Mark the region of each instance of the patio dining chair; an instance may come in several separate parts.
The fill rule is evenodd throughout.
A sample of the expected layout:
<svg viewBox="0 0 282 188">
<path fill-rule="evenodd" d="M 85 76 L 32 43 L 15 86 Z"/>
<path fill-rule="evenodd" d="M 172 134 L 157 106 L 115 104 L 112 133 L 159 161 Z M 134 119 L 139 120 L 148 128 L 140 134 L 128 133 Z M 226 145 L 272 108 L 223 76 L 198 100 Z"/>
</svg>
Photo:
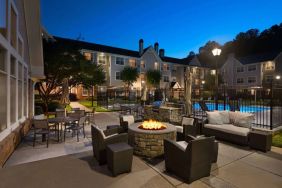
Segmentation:
<svg viewBox="0 0 282 188">
<path fill-rule="evenodd" d="M 85 128 L 86 116 L 82 116 L 84 117 L 80 117 L 79 121 L 77 122 L 72 123 L 68 124 L 65 125 L 64 134 L 64 140 L 65 142 L 66 132 L 67 130 L 71 130 L 72 132 L 72 136 L 74 136 L 75 132 L 77 137 L 77 142 L 79 142 L 79 133 L 82 129 L 83 133 L 85 139 L 86 135 L 85 132 Z"/>
<path fill-rule="evenodd" d="M 33 119 L 32 126 L 34 132 L 33 133 L 34 137 L 33 138 L 33 147 L 35 147 L 36 137 L 36 135 L 41 135 L 43 139 L 42 138 L 43 142 L 45 139 L 46 137 L 46 144 L 48 149 L 49 143 L 49 134 L 50 132 L 48 124 L 48 120 L 46 119 Z"/>
</svg>

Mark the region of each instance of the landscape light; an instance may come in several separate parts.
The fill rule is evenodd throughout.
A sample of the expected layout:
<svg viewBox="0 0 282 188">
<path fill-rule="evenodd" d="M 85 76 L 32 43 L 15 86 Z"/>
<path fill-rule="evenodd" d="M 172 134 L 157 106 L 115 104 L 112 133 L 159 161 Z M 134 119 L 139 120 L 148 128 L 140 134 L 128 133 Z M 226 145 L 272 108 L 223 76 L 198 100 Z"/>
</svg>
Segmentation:
<svg viewBox="0 0 282 188">
<path fill-rule="evenodd" d="M 216 48 L 212 50 L 213 55 L 215 56 L 219 56 L 221 54 L 221 50 L 222 49 Z"/>
</svg>

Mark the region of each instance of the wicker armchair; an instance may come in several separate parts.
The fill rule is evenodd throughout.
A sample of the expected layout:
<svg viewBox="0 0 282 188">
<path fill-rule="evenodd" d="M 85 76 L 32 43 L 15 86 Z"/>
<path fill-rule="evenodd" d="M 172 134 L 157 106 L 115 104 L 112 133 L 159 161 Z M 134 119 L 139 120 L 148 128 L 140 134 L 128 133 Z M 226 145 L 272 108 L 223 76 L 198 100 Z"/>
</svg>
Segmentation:
<svg viewBox="0 0 282 188">
<path fill-rule="evenodd" d="M 92 139 L 93 153 L 100 165 L 105 164 L 107 161 L 106 150 L 106 146 L 110 144 L 118 143 L 123 142 L 128 143 L 128 137 L 127 133 L 123 133 L 119 134 L 118 133 L 117 129 L 112 129 L 104 130 L 104 131 L 100 129 L 94 125 L 91 126 Z"/>
<path fill-rule="evenodd" d="M 164 148 L 165 164 L 167 172 L 172 172 L 178 176 L 182 178 L 189 183 L 190 183 L 203 177 L 210 175 L 214 142 L 214 137 L 204 137 L 200 139 L 191 140 L 186 143 L 188 143 L 186 147 L 171 140 L 165 139 L 164 142 Z"/>
</svg>

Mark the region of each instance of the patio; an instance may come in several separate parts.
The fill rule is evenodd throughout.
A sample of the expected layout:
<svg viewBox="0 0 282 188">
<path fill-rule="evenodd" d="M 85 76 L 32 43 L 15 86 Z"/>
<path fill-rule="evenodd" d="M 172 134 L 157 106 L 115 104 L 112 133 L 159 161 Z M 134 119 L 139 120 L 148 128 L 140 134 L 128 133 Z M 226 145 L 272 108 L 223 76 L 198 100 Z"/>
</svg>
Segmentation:
<svg viewBox="0 0 282 188">
<path fill-rule="evenodd" d="M 89 124 L 86 129 L 86 138 L 77 143 L 75 138 L 68 137 L 65 143 L 57 143 L 55 140 L 50 142 L 49 148 L 44 144 L 37 144 L 35 148 L 32 147 L 31 137 L 27 136 L 7 162 L 2 170 L 0 170 L 0 187 L 85 187 L 187 187 L 282 187 L 282 148 L 273 147 L 269 153 L 264 153 L 249 149 L 248 147 L 242 147 L 223 142 L 219 143 L 219 152 L 218 161 L 212 165 L 211 176 L 203 178 L 190 184 L 185 183 L 172 174 L 166 173 L 163 159 L 147 160 L 134 156 L 133 161 L 132 172 L 127 174 L 123 174 L 113 178 L 105 165 L 99 166 L 93 157 Z M 108 124 L 119 124 L 118 113 L 97 113 L 96 118 L 96 124 L 104 128 Z"/>
</svg>

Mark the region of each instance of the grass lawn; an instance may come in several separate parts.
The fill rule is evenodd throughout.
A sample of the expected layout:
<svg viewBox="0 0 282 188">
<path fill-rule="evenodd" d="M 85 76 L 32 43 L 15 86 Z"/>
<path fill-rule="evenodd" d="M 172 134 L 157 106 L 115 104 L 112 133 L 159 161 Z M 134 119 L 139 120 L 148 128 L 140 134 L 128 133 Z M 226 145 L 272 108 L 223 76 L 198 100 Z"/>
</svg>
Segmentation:
<svg viewBox="0 0 282 188">
<path fill-rule="evenodd" d="M 281 147 L 282 149 L 282 130 L 280 131 L 274 135 L 273 136 L 272 141 L 272 145 L 277 147 Z"/>
<path fill-rule="evenodd" d="M 113 110 L 109 110 L 100 106 L 97 106 L 97 101 L 94 101 L 93 103 L 93 107 L 96 108 L 97 113 L 98 112 L 110 112 Z M 85 100 L 82 100 L 78 101 L 78 102 L 88 108 L 92 109 L 92 101 Z"/>
</svg>

